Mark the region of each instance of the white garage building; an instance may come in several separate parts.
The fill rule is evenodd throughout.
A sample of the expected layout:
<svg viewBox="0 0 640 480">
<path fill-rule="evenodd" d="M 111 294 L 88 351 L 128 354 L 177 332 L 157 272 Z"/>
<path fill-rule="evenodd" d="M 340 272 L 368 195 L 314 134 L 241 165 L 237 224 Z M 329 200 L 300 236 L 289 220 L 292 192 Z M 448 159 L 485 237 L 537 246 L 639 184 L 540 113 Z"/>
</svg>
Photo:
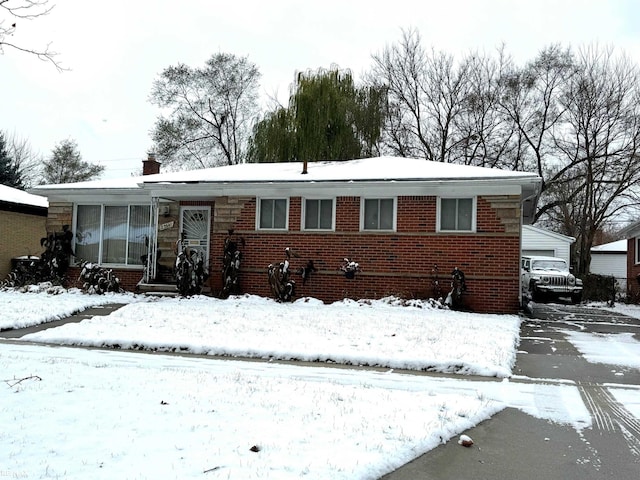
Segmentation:
<svg viewBox="0 0 640 480">
<path fill-rule="evenodd" d="M 590 273 L 615 277 L 622 292 L 626 292 L 627 286 L 627 239 L 620 240 L 597 246 L 591 248 L 591 256 Z"/>
<path fill-rule="evenodd" d="M 522 255 L 536 255 L 556 257 L 564 259 L 568 265 L 571 265 L 570 255 L 571 245 L 575 242 L 575 238 L 571 237 L 530 225 L 522 225 L 521 245 Z"/>
</svg>

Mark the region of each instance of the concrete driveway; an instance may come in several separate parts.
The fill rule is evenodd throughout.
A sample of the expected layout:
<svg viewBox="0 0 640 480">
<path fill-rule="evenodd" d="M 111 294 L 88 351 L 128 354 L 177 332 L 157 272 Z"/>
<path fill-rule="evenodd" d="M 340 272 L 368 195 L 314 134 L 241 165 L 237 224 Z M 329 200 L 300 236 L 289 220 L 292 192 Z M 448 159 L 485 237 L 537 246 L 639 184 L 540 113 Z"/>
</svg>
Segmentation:
<svg viewBox="0 0 640 480">
<path fill-rule="evenodd" d="M 549 479 L 584 480 L 609 478 L 623 480 L 640 478 L 640 421 L 615 400 L 609 390 L 613 386 L 640 386 L 640 369 L 588 362 L 568 339 L 568 332 L 577 331 L 599 334 L 631 333 L 634 339 L 640 341 L 640 320 L 597 309 L 580 306 L 553 304 L 536 304 L 533 315 L 524 319 L 521 329 L 521 343 L 512 381 L 539 383 L 568 382 L 577 386 L 584 402 L 592 417 L 592 426 L 579 432 L 572 427 L 538 419 L 509 407 L 466 433 L 476 442 L 471 448 L 460 447 L 454 439 L 382 478 L 387 480 L 454 479 L 470 478 L 492 480 L 508 479 L 531 480 Z"/>
</svg>

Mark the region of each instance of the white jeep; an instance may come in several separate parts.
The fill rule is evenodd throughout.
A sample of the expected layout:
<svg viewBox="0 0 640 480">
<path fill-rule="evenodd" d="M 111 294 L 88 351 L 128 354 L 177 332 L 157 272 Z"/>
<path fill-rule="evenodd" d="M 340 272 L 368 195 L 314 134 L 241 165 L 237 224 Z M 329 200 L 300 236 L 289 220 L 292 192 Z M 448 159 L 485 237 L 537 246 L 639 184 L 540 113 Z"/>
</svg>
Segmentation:
<svg viewBox="0 0 640 480">
<path fill-rule="evenodd" d="M 536 302 L 564 297 L 569 297 L 573 303 L 579 303 L 582 299 L 583 284 L 581 279 L 576 278 L 570 271 L 566 261 L 562 258 L 538 256 L 522 256 L 521 273 L 523 296 L 523 303 L 532 300 Z"/>
</svg>

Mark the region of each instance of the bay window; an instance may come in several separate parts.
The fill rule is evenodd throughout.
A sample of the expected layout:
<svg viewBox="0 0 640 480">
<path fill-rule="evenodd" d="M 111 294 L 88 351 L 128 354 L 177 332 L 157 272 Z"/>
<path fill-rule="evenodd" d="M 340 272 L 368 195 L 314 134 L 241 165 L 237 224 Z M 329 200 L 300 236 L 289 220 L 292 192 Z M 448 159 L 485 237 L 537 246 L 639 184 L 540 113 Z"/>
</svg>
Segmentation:
<svg viewBox="0 0 640 480">
<path fill-rule="evenodd" d="M 150 210 L 150 205 L 77 205 L 75 219 L 75 252 L 77 261 L 85 261 L 103 264 L 132 265 L 142 265 L 141 257 L 147 252 L 146 240 L 149 236 Z"/>
</svg>

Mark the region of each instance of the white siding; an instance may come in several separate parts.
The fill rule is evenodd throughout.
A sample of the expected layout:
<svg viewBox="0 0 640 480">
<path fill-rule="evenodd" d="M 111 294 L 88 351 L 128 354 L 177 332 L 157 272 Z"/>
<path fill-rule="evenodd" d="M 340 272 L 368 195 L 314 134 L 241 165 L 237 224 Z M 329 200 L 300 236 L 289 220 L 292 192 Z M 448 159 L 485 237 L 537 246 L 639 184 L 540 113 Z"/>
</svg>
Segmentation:
<svg viewBox="0 0 640 480">
<path fill-rule="evenodd" d="M 618 282 L 620 288 L 623 292 L 626 291 L 627 267 L 627 243 L 625 239 L 620 241 L 613 242 L 603 245 L 596 246 L 591 249 L 591 256 L 590 273 L 615 277 Z"/>
<path fill-rule="evenodd" d="M 590 267 L 590 272 L 595 274 L 606 275 L 611 275 L 617 278 L 622 278 L 626 279 L 627 273 L 627 265 L 626 254 L 602 254 L 592 253 L 592 257 Z"/>
<path fill-rule="evenodd" d="M 571 265 L 570 256 L 570 246 L 576 239 L 528 225 L 523 225 L 522 230 L 522 250 L 523 254 L 543 254 L 565 259 L 569 265 Z"/>
</svg>

